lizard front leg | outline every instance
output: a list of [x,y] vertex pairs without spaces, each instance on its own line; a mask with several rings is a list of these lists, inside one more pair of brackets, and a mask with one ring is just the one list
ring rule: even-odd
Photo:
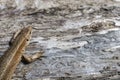
[[9,46],[11,46],[13,43],[15,39],[21,31],[19,30],[16,32],[15,32],[9,42]]
[[[15,39],[20,32],[20,30],[16,31],[18,32],[15,32],[9,42],[9,46],[11,46],[13,43]],[[2,58],[0,55],[0,63]]]
[[34,54],[31,56],[24,54],[23,55],[23,59],[22,57],[23,61],[27,62],[25,63],[30,63],[41,57],[42,57],[43,53],[43,51],[39,51],[41,52],[38,52]]

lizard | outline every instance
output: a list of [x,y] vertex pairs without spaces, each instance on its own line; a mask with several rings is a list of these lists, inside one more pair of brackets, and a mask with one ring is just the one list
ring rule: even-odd
[[11,45],[10,43],[10,46],[0,58],[0,80],[11,80],[12,76],[13,75],[16,68],[19,63],[22,59],[22,56],[27,62],[31,62],[34,61],[40,57],[42,56],[43,52],[44,51],[41,51],[37,53],[32,56],[27,57],[29,56],[26,55],[22,53],[24,53],[26,48],[29,43],[32,33],[32,27],[31,26],[25,27],[18,32],[16,32],[15,36],[14,34],[10,41]]

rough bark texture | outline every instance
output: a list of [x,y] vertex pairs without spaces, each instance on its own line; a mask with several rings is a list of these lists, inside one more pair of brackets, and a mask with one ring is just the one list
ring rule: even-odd
[[[1,7],[0,14],[0,54],[1,56],[8,47],[8,43],[9,41],[15,31],[20,29],[29,25],[33,25],[33,33],[31,41],[25,53],[32,54],[42,49],[45,51],[44,56],[46,56],[37,61],[27,65],[20,63],[13,77],[13,80],[19,79],[20,80],[40,80],[49,77],[57,77],[55,78],[47,79],[54,80],[109,80],[115,80],[120,79],[120,23],[120,2],[117,0],[80,0],[44,0],[0,0],[0,9]],[[58,77],[70,77],[68,78],[56,78]]]

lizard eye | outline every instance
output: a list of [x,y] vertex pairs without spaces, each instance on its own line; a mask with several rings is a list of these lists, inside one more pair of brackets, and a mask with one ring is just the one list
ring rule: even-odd
[[29,41],[29,39],[25,39],[28,41]]

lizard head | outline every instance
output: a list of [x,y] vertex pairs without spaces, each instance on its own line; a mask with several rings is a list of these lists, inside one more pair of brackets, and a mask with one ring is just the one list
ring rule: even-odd
[[32,32],[32,27],[30,26],[23,28],[21,32],[22,32],[27,35],[30,35]]
[[30,26],[27,27],[25,27],[14,34],[14,35],[11,39],[9,43],[9,45],[12,45],[15,40],[17,40],[17,41],[21,39],[25,39],[23,40],[29,42],[32,34],[32,27]]
[[21,34],[25,35],[24,36],[27,40],[28,42],[30,40],[32,33],[32,27],[30,26],[23,28],[21,32]]

